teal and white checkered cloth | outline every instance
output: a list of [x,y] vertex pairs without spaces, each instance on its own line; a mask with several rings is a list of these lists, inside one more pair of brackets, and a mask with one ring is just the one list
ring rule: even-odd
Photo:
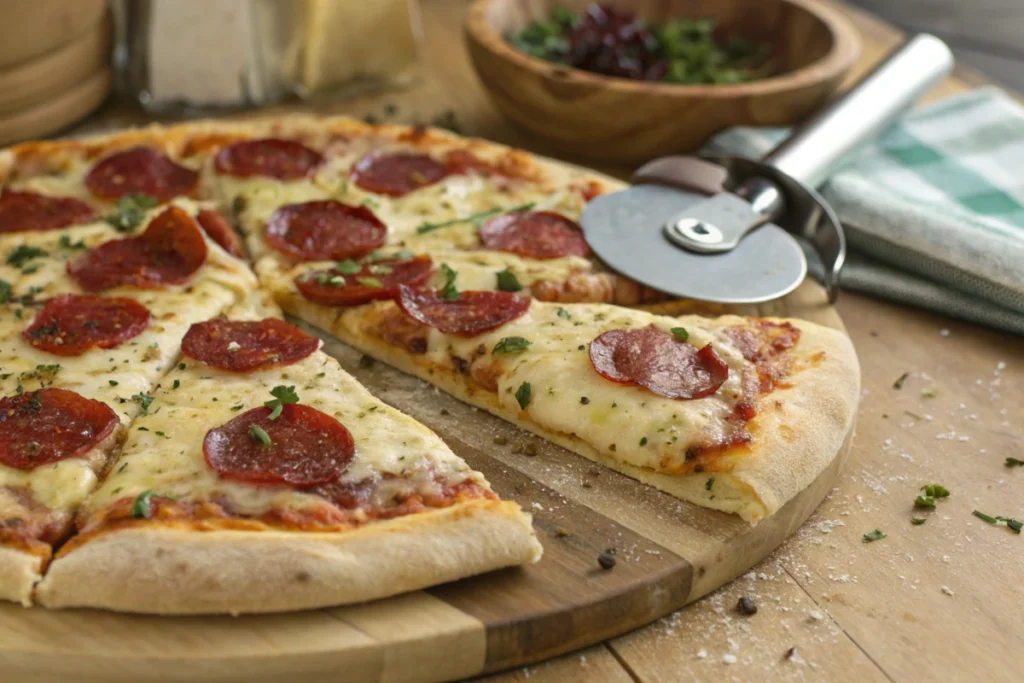
[[[959,95],[916,110],[836,172],[821,190],[844,224],[851,252],[841,278],[841,287],[909,304],[1024,336],[1024,108],[997,89],[986,88]],[[736,128],[717,135],[702,151],[760,157],[786,135],[781,129]],[[812,257],[811,273],[822,270]]]

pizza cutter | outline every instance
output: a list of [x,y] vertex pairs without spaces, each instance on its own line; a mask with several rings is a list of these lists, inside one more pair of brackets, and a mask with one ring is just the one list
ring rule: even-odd
[[635,172],[630,189],[597,197],[587,204],[580,221],[592,250],[613,269],[641,283],[676,296],[719,303],[755,303],[774,299],[795,290],[807,274],[807,260],[798,240],[806,241],[824,264],[824,283],[831,303],[835,301],[846,249],[842,227],[834,212],[814,188],[823,183],[835,167],[856,148],[878,135],[953,68],[953,57],[945,43],[929,34],[915,36],[848,92],[799,128],[760,161],[731,156],[713,157],[668,156],[651,161]]

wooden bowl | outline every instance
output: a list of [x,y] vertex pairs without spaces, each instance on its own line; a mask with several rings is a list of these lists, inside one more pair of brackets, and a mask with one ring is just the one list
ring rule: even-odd
[[724,35],[735,35],[771,45],[780,75],[736,85],[682,85],[634,81],[590,73],[530,57],[515,48],[503,38],[507,32],[520,30],[532,21],[550,16],[550,10],[557,5],[580,11],[592,0],[474,0],[468,11],[466,33],[470,56],[482,81],[498,108],[507,116],[539,136],[560,152],[591,161],[637,164],[662,155],[693,151],[715,132],[735,125],[784,125],[796,123],[819,108],[840,84],[859,54],[859,39],[856,30],[841,14],[815,0],[603,0],[607,3],[657,23],[680,17],[716,19]]

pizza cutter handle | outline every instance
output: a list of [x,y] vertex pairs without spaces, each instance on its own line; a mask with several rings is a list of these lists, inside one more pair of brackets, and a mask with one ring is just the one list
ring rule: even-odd
[[915,102],[951,71],[954,63],[952,53],[942,40],[928,34],[919,34],[907,42],[851,89],[794,132],[763,159],[763,163],[773,166],[789,176],[811,187],[817,187],[826,180],[839,162],[861,145],[876,138]]

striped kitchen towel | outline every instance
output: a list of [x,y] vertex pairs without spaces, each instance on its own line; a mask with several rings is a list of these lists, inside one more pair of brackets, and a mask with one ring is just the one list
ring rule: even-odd
[[[840,279],[841,287],[916,306],[1024,336],[1024,107],[998,89],[983,87],[915,110],[848,162],[820,189],[843,223],[851,253]],[[760,158],[785,136],[784,129],[734,128],[717,135],[702,151],[713,154],[733,154]],[[811,272],[821,272],[821,265],[812,257]]]

